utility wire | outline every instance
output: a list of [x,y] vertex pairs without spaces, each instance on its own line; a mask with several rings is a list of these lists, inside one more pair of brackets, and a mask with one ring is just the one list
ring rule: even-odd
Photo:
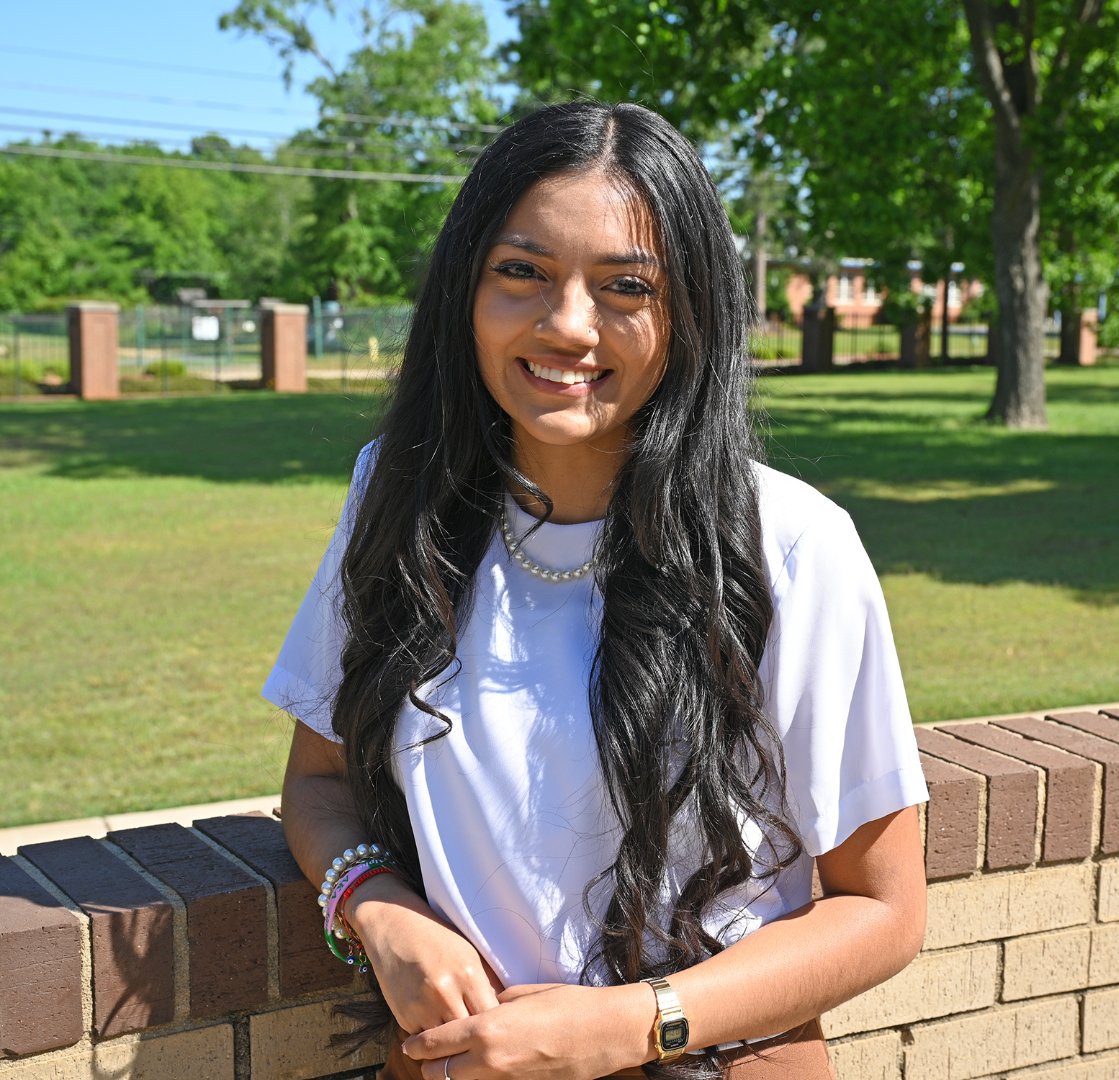
[[[273,106],[248,106],[238,103],[180,99],[157,95],[144,95],[117,91],[46,84],[37,84],[0,80],[0,88],[27,90],[38,92],[74,94],[193,108],[207,108],[229,111],[305,117],[305,114]],[[395,127],[404,127],[478,131],[494,134],[505,130],[502,125],[479,124],[470,122],[458,122],[450,119],[395,117],[342,112],[327,112],[321,118]],[[312,125],[319,118],[313,118],[305,121]]]
[[[76,121],[84,123],[106,123],[159,130],[184,131],[194,133],[200,139],[209,135],[246,137],[271,139],[277,144],[300,145],[295,141],[300,133],[290,134],[252,129],[226,128],[220,131],[206,130],[200,134],[197,124],[54,112],[47,110],[27,109],[16,107],[0,106],[0,114],[36,117],[61,122]],[[327,136],[311,130],[316,145],[323,144],[345,146],[382,145],[380,140],[363,137]],[[442,144],[439,148],[476,153],[482,148],[473,144],[451,142]],[[14,129],[41,131],[41,128],[16,128]],[[14,128],[14,124],[0,126]],[[168,137],[159,141],[173,141]]]
[[27,146],[0,146],[0,154],[82,160],[106,163],[238,173],[249,173],[353,180],[367,182],[387,182],[445,184],[460,184],[466,177],[438,174],[398,173],[280,166],[234,162],[217,162],[189,159],[143,157],[127,154],[116,154]]
[[189,66],[170,63],[161,63],[134,58],[112,57],[52,50],[36,47],[0,44],[0,51],[11,53],[84,62],[90,62],[127,67],[131,69],[140,68],[161,71],[172,71],[189,74],[195,74],[275,84],[280,76],[257,73]]
[[[337,148],[321,150],[318,146],[286,143],[272,148],[271,153],[283,152],[289,164],[301,165],[301,161],[313,161],[317,151],[322,156],[345,157],[348,162],[379,162],[387,159],[399,161],[403,153],[399,149],[385,144],[380,150],[358,152]],[[135,134],[85,130],[55,134],[55,139],[63,135],[91,142],[144,148],[146,141],[148,148],[153,142],[169,153],[193,152],[195,141],[205,142],[205,137],[194,139],[166,136],[145,140],[136,138]],[[231,146],[227,147],[206,147],[204,152],[217,156],[219,160],[231,160],[228,155],[246,151],[264,153],[260,148]],[[42,127],[0,122],[0,130],[36,135],[44,135]]]

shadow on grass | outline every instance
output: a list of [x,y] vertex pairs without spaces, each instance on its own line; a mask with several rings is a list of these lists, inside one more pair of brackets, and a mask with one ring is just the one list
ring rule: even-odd
[[191,477],[217,482],[274,482],[318,479],[347,480],[357,449],[369,439],[383,410],[384,395],[369,393],[361,396],[326,394],[280,396],[255,394],[88,403],[72,401],[0,406],[0,468],[8,464],[43,468],[48,476],[77,480],[135,476]]
[[[770,401],[772,463],[821,488],[851,511],[879,572],[922,572],[946,581],[985,584],[1017,581],[1065,587],[1087,604],[1100,607],[1119,603],[1119,436],[1114,416],[1119,402],[1106,385],[1054,385],[1049,396],[1054,405],[1083,405],[1081,432],[1012,433],[975,421],[977,396],[936,377],[944,395],[907,380],[893,396],[862,378],[844,380],[844,396],[834,398],[836,384],[803,382],[813,395],[831,386],[817,403],[799,395]],[[137,476],[193,477],[210,481],[263,483],[348,479],[356,449],[369,438],[383,410],[384,394],[245,395],[90,404],[58,402],[0,406],[0,464],[40,468],[49,476],[77,480]],[[908,408],[916,398],[931,403],[927,413]]]
[[1102,607],[1119,603],[1119,438],[1112,434],[1013,434],[976,424],[956,428],[890,429],[868,432],[846,427],[875,415],[844,411],[842,434],[794,415],[775,430],[770,462],[827,492],[851,513],[879,573],[920,572],[948,582],[991,584],[1016,581],[1065,587],[1086,604]]

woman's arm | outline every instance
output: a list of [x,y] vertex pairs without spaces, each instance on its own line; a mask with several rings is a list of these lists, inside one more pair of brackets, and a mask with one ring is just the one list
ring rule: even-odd
[[[382,992],[398,1023],[407,1031],[416,1032],[496,1006],[500,983],[473,945],[441,918],[397,874],[378,874],[358,887],[348,901],[345,915],[361,939]],[[282,820],[286,841],[305,876],[318,888],[332,859],[347,849],[376,838],[365,836],[346,781],[342,748],[299,721],[296,725],[283,785]]]
[[[754,932],[715,956],[670,978],[690,1023],[690,1048],[772,1035],[791,1029],[894,975],[916,955],[923,940],[925,920],[925,881],[916,807],[911,807],[864,825],[841,845],[817,859],[824,897]],[[433,1029],[407,1041],[406,1052],[424,1061],[424,1077],[441,1078],[444,1058],[452,1056],[451,1075],[456,1073],[454,1055],[465,1055],[458,1074],[473,1077],[532,1075],[578,1078],[598,1076],[653,1060],[654,995],[650,987],[641,984],[600,989],[584,987],[510,988],[498,1010]],[[553,1073],[541,1068],[541,1057],[554,1061]]]

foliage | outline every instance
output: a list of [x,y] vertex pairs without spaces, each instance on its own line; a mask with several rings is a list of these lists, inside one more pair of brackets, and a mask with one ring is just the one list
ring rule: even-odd
[[[784,220],[804,224],[785,233],[801,258],[818,267],[843,254],[878,259],[878,282],[887,288],[905,285],[907,260],[919,258],[933,279],[961,260],[975,277],[995,275],[999,288],[1006,371],[1010,381],[1040,374],[1041,274],[1017,273],[1008,260],[1038,263],[1044,249],[1054,281],[1100,282],[1114,274],[1119,150],[1119,71],[1112,61],[1119,46],[1119,15],[1096,0],[1016,0],[959,4],[952,0],[872,0],[822,5],[814,0],[763,0],[733,5],[721,0],[592,0],[520,0],[511,6],[521,24],[522,40],[511,52],[519,79],[539,96],[589,91],[644,99],[693,131],[727,133],[754,168],[783,178]],[[1035,220],[1008,221],[997,244],[991,241],[999,183],[1005,181],[1000,206],[1017,209],[1009,184],[1046,177],[1042,239]],[[1021,134],[1015,158],[1011,140],[996,145],[996,134],[1007,126]]]
[[[330,58],[320,49],[307,16],[315,8],[333,15],[337,6],[329,0],[243,0],[221,19],[221,27],[263,35],[289,64],[298,53],[317,58],[325,72],[307,87],[321,104],[317,128],[297,134],[290,145],[319,168],[401,174],[464,175],[462,164],[478,150],[479,126],[493,125],[501,111],[490,90],[497,77],[497,64],[489,54],[485,20],[478,6],[461,0],[410,0],[398,4],[366,2],[355,5],[360,35],[358,45],[343,62]],[[454,184],[320,179],[311,188],[293,244],[293,262],[298,268],[298,292],[351,303],[375,297],[411,297],[424,257],[454,193]]]
[[285,227],[303,182],[297,178],[227,173],[127,164],[129,156],[168,160],[236,160],[262,163],[262,154],[248,148],[235,148],[215,135],[197,140],[190,153],[169,153],[146,142],[105,148],[72,135],[15,145],[52,151],[98,153],[121,162],[0,155],[0,310],[59,309],[72,299],[111,299],[127,305],[153,298],[171,300],[178,285],[205,285],[213,295],[257,297],[285,293]]

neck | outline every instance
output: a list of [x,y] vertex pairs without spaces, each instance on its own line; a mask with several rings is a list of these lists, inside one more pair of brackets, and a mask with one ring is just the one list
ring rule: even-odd
[[[570,447],[537,446],[526,452],[518,448],[514,456],[515,465],[552,499],[553,511],[549,520],[557,524],[570,524],[598,520],[605,517],[618,473],[625,460],[624,452],[605,452],[585,445]],[[519,506],[533,516],[542,517],[546,507],[526,491],[515,489],[511,492]]]

